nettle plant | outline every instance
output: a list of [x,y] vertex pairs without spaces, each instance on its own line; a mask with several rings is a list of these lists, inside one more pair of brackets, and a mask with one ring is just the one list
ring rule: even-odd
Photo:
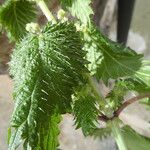
[[[15,101],[14,109],[11,120],[11,125],[8,136],[9,146],[9,150],[16,150],[20,144],[23,150],[56,150],[59,146],[58,137],[60,132],[59,125],[62,119],[62,115],[68,113],[74,115],[76,129],[81,128],[84,135],[98,137],[101,139],[111,136],[115,139],[120,150],[148,150],[150,146],[149,139],[139,134],[118,118],[120,114],[129,104],[142,99],[141,103],[149,106],[150,88],[150,61],[143,60],[143,54],[138,54],[133,50],[129,48],[112,41],[102,34],[98,28],[94,24],[90,16],[93,12],[90,6],[91,0],[60,0],[60,4],[64,10],[59,10],[56,18],[53,16],[46,5],[49,1],[37,0],[30,1],[16,0],[7,0],[0,8],[0,22],[3,28],[6,29],[10,39],[16,42],[16,47],[13,52],[10,63],[10,73],[13,78],[14,84],[14,88],[13,97]],[[37,13],[36,5],[38,5],[48,20],[44,27],[40,27],[37,23],[33,23]],[[136,95],[125,100],[125,96],[130,92]],[[72,15],[71,19],[66,18],[69,13]]]

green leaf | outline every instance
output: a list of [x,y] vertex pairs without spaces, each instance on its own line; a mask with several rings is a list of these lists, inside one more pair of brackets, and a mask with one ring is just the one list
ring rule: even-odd
[[9,142],[9,146],[8,150],[16,150],[18,148],[22,141],[21,136],[22,138],[23,129],[24,131],[25,124],[24,123],[20,125],[13,133],[10,138]]
[[150,139],[142,136],[137,133],[132,129],[128,126],[125,126],[124,128],[123,126],[122,133],[123,136],[128,149],[129,150],[149,150],[150,146]]
[[60,1],[64,8],[66,6],[67,7],[71,7],[74,0],[60,0]]
[[81,22],[86,25],[88,23],[90,23],[90,15],[94,13],[93,12],[92,9],[90,5],[92,1],[93,0],[60,0],[63,6],[69,10],[73,16],[78,17],[76,18],[80,19]]
[[115,124],[112,124],[112,128],[113,136],[114,136],[116,141],[119,148],[119,150],[149,150],[150,144],[150,139],[143,136],[134,131],[130,126],[125,126],[121,128],[120,127],[118,123],[118,126],[114,121],[111,123],[115,123]]
[[11,128],[8,128],[7,135],[7,142],[9,145],[10,141],[11,133]]
[[91,92],[89,88],[85,87],[78,93],[77,93],[75,102],[74,103],[73,111],[74,113],[76,127],[77,129],[81,127],[84,135],[86,136],[90,134],[95,130],[97,123],[98,114],[98,110],[96,106],[96,101],[95,97],[91,94],[90,94]]
[[145,81],[144,83],[143,81],[136,77],[131,77],[133,78],[128,78],[124,80],[127,82],[129,82],[127,83],[133,86],[131,87],[133,88],[129,89],[135,91],[139,93],[145,93],[150,92],[150,86],[147,85]]
[[[17,44],[16,49],[14,50],[10,64],[10,72],[14,79],[14,92],[15,106],[11,122],[11,126],[15,128],[17,134],[11,138],[15,140],[11,140],[10,149],[11,150],[17,145],[12,141],[18,141],[23,140],[25,149],[32,149],[36,148],[41,150],[48,143],[46,150],[55,149],[58,144],[56,139],[58,134],[57,125],[59,122],[60,114],[66,113],[71,111],[71,101],[72,103],[71,95],[73,94],[74,90],[79,84],[83,84],[84,82],[83,74],[87,72],[87,70],[84,66],[86,61],[83,59],[86,53],[82,49],[82,43],[80,37],[80,33],[76,31],[75,26],[71,23],[61,23],[53,25],[49,22],[40,35],[30,34],[21,41],[21,43]],[[42,143],[46,140],[45,144]]]
[[146,84],[148,88],[149,87],[150,89],[150,61],[143,61],[142,64],[141,69],[140,67],[139,71],[136,72],[135,77],[137,78]]
[[106,127],[104,128],[99,128],[95,129],[91,135],[95,138],[100,138],[98,139],[102,140],[111,136],[112,132],[111,134],[111,128],[110,127]]
[[117,118],[113,119],[110,123],[109,121],[109,124],[112,130],[112,134],[115,139],[116,142],[119,150],[128,150],[126,143],[122,134],[122,129],[120,127],[120,122],[119,118]]
[[113,109],[114,110],[119,109],[117,108],[121,106],[123,101],[124,101],[124,97],[126,93],[130,91],[130,88],[131,90],[133,86],[131,83],[131,85],[125,80],[120,80],[116,81],[116,82],[112,90],[107,97],[108,98],[107,100],[109,104],[109,107],[110,105]]
[[[83,49],[87,51],[86,59],[90,62],[87,66],[89,70],[91,75],[94,75],[96,73],[97,65],[98,67],[101,63],[102,54],[99,50],[99,49],[97,45],[91,37],[87,32],[84,32],[83,36],[85,43]],[[92,36],[94,36],[93,34]]]
[[12,40],[17,40],[17,41],[21,38],[26,34],[26,32],[25,28],[26,24],[31,22],[35,19],[36,15],[36,13],[35,4],[26,0],[7,0],[2,6],[0,9],[0,23],[7,31],[9,35]]
[[56,114],[54,114],[51,118],[49,124],[50,131],[49,129],[48,134],[46,130],[45,134],[47,135],[45,142],[44,140],[44,150],[56,150],[56,147],[60,146],[59,145],[58,136],[60,132],[60,130],[58,124],[59,124],[61,120],[61,116],[60,116]]
[[[95,71],[98,79],[101,79],[106,82],[109,80],[107,79],[116,79],[122,77],[127,77],[135,74],[135,72],[139,70],[141,66],[141,61],[142,55],[137,53],[129,48],[125,47],[124,46],[112,41],[105,36],[99,31],[93,27],[90,28],[92,29],[87,30],[87,32],[91,38],[91,41],[96,44],[96,49],[97,49],[96,53],[101,54],[102,54],[101,59],[100,57],[101,62],[97,67]],[[89,49],[88,51],[90,51],[90,46]]]
[[128,84],[132,85],[132,88],[129,90],[133,90],[139,93],[146,93],[150,92],[150,61],[142,61],[142,65],[140,69],[137,71],[136,71],[135,75],[130,77],[130,78],[125,79],[126,82],[128,82]]
[[[139,94],[144,93],[149,93],[150,91],[150,61],[144,61],[143,60],[142,65],[139,71],[136,72],[135,76],[132,77],[132,79],[130,79],[130,81],[134,86],[133,90],[138,92]],[[140,101],[143,104],[147,105],[149,110],[150,106],[150,98],[146,98]]]
[[141,104],[145,105],[147,110],[150,111],[150,98],[144,98],[146,99],[142,99],[140,102],[140,104]]

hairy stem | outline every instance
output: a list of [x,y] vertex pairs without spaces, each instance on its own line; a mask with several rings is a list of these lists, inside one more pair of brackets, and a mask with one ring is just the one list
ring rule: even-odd
[[52,21],[52,23],[56,23],[56,20],[48,8],[45,2],[43,1],[45,0],[35,0],[38,6],[39,6],[43,13],[46,17],[48,21]]

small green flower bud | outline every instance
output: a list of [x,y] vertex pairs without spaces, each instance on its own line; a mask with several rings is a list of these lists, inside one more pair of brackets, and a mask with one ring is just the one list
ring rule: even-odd
[[35,33],[40,33],[40,26],[36,23],[31,22],[31,23],[26,24],[26,29],[28,32]]
[[60,9],[57,14],[57,18],[61,20],[64,18],[65,18],[66,13],[65,12],[63,9]]

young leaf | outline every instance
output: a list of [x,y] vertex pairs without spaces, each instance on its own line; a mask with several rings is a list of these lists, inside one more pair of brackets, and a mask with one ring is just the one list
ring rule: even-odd
[[60,0],[63,6],[67,8],[71,13],[71,14],[79,19],[80,19],[81,22],[86,25],[86,24],[90,22],[90,15],[93,14],[92,8],[90,6],[92,0]]
[[110,127],[107,127],[103,128],[99,128],[95,129],[91,135],[95,138],[99,138],[101,140],[111,136],[112,132],[111,133],[111,128]]
[[81,127],[84,135],[86,136],[90,134],[95,130],[98,116],[98,110],[96,106],[96,104],[95,97],[90,94],[91,91],[88,90],[83,88],[80,92],[80,95],[78,92],[76,99],[74,103],[73,112],[74,112],[75,120],[76,127],[77,129]]
[[26,0],[7,0],[2,6],[0,9],[0,23],[7,31],[9,35],[12,40],[17,40],[17,41],[21,38],[26,34],[26,32],[25,28],[26,24],[31,22],[35,19],[36,15],[36,13],[35,4]]
[[112,90],[107,97],[110,105],[113,109],[114,110],[115,110],[119,107],[120,107],[123,101],[124,101],[124,97],[127,92],[131,90],[129,89],[132,89],[133,85],[132,84],[130,85],[127,81],[123,80],[119,80],[117,81],[116,81],[115,85]]
[[96,29],[92,27],[91,27],[90,31],[87,31],[93,42],[94,43],[97,45],[97,53],[102,53],[102,56],[100,65],[97,66],[96,73],[97,78],[101,79],[106,82],[109,80],[107,79],[116,79],[120,77],[125,77],[130,76],[135,74],[135,72],[139,70],[141,66],[141,61],[142,55],[137,53],[129,48],[123,46],[117,43],[112,41],[105,36],[99,31]]
[[[71,103],[72,101],[71,96],[74,92],[74,88],[83,83],[84,81],[82,74],[84,74],[87,70],[84,66],[85,60],[82,58],[85,56],[85,52],[82,49],[82,43],[80,39],[80,34],[76,30],[75,26],[71,23],[62,23],[51,25],[53,24],[49,23],[47,25],[39,36],[38,35],[30,34],[22,40],[20,44],[17,45],[14,51],[10,65],[10,72],[14,79],[15,84],[14,91],[15,106],[11,122],[11,126],[15,128],[17,134],[11,137],[10,150],[12,150],[20,143],[14,141],[24,140],[24,145],[25,149],[44,148],[45,144],[49,143],[46,150],[50,149],[54,150],[58,144],[56,139],[58,134],[57,126],[60,114],[70,112],[71,108]],[[47,140],[53,140],[48,142]]]

